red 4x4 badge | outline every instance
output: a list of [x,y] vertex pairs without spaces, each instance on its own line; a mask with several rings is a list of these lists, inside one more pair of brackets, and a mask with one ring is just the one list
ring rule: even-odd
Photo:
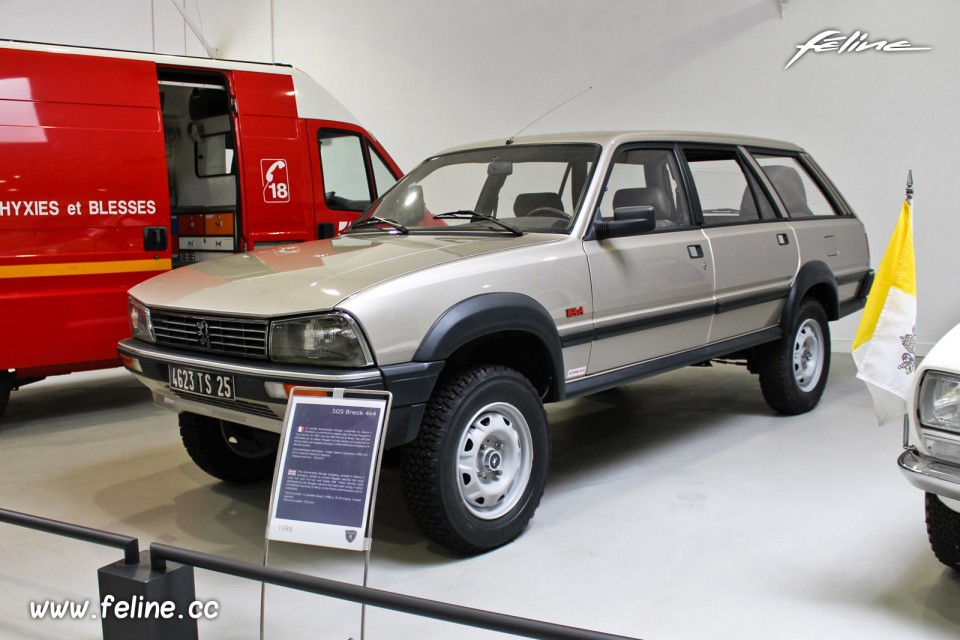
[[263,196],[264,202],[268,203],[289,202],[290,198],[290,191],[287,168],[287,162],[283,159],[261,159],[260,163],[263,186]]

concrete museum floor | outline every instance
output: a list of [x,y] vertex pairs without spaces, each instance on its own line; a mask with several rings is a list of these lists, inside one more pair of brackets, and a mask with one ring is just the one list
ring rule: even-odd
[[[553,436],[552,473],[541,505],[529,529],[510,546],[473,559],[455,559],[423,539],[405,513],[395,470],[385,469],[380,484],[368,585],[377,588],[648,640],[863,638],[956,638],[960,632],[960,576],[939,564],[929,550],[923,520],[923,496],[901,477],[894,462],[901,448],[901,426],[876,427],[869,396],[847,354],[835,354],[832,374],[820,407],[794,419],[773,415],[762,399],[756,378],[739,367],[689,368],[600,395],[555,405],[548,410]],[[195,467],[181,446],[174,415],[154,407],[145,389],[120,369],[50,379],[14,393],[0,429],[0,507],[136,536],[143,547],[160,542],[260,563],[270,483],[235,488],[216,481]],[[33,639],[100,638],[99,620],[32,620],[29,602],[97,599],[96,569],[122,557],[118,551],[0,523],[0,637]],[[258,637],[260,588],[257,583],[197,570],[197,599],[219,602],[218,618],[199,622],[202,640]],[[338,617],[357,617],[327,599],[269,586],[267,594],[267,637],[347,637],[328,632]],[[366,614],[366,638],[500,638],[505,636],[370,608]],[[290,565],[320,576],[335,565],[360,576],[360,560],[297,562],[302,547],[288,555]]]

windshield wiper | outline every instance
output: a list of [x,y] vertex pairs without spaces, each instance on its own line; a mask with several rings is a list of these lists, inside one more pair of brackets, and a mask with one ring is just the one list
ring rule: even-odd
[[442,219],[449,218],[451,219],[476,218],[491,222],[510,232],[516,236],[523,236],[523,231],[515,226],[508,224],[494,217],[468,210],[459,210],[434,215],[432,219]]
[[410,234],[408,228],[400,223],[390,219],[377,216],[371,216],[366,218],[360,219],[353,222],[348,229],[348,231],[366,226],[377,224],[384,224],[394,229],[404,235]]

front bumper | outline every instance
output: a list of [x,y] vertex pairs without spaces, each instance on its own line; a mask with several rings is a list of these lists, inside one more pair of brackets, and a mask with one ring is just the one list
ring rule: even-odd
[[[390,391],[393,396],[386,437],[386,447],[397,446],[413,440],[417,434],[425,406],[443,366],[443,362],[418,362],[356,370],[325,369],[222,357],[217,357],[159,347],[133,339],[125,339],[118,346],[118,352],[125,367],[153,392],[154,402],[159,406],[178,412],[194,413],[279,433],[287,406],[287,398],[277,392],[283,385]],[[168,378],[170,365],[188,367],[215,374],[231,374],[235,379],[235,398],[231,400],[200,396],[171,389]]]
[[939,496],[956,500],[960,500],[960,466],[923,457],[913,450],[906,450],[898,459],[899,468],[906,478],[913,486],[926,492],[933,493]]

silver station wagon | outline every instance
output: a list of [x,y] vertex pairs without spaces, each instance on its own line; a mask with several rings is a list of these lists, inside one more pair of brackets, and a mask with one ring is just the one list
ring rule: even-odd
[[829,322],[862,308],[873,278],[864,228],[842,196],[803,148],[774,140],[699,133],[632,132],[533,136],[460,147],[429,158],[374,203],[365,189],[326,195],[364,212],[336,239],[276,247],[181,268],[131,289],[130,316],[133,337],[118,346],[125,365],[153,391],[156,403],[179,413],[180,432],[189,455],[204,471],[229,482],[253,481],[271,475],[289,389],[293,385],[389,390],[394,395],[386,445],[401,448],[403,492],[414,520],[428,538],[461,555],[481,553],[509,542],[521,533],[537,509],[547,479],[551,440],[543,404],[596,393],[655,374],[716,359],[741,362],[759,377],[761,393],[773,410],[791,415],[815,408],[827,382],[831,354]]

